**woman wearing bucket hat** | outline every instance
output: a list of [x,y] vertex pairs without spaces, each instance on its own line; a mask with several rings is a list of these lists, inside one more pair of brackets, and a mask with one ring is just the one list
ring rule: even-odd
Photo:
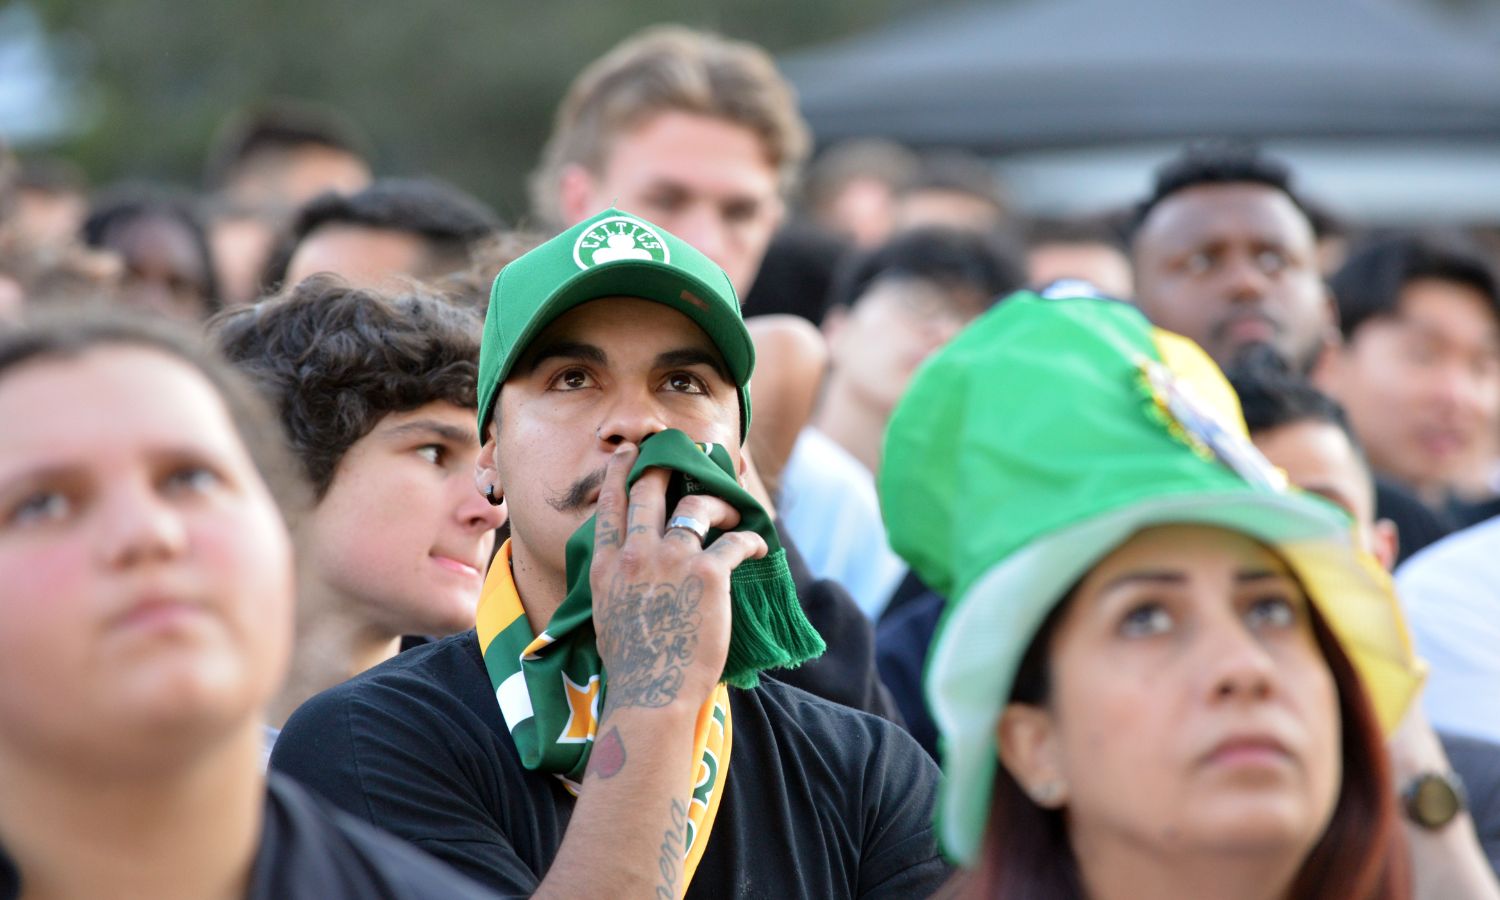
[[1233,392],[1197,346],[1151,327],[1133,308],[1112,301],[1016,296],[981,319],[923,367],[890,422],[879,489],[893,545],[941,595],[952,597],[926,667],[927,695],[940,733],[945,776],[936,824],[949,857],[974,871],[963,888],[979,897],[1405,897],[1410,881],[1382,744],[1420,685],[1419,671],[1385,574],[1357,547],[1345,515],[1322,501],[1293,492],[1246,440]]

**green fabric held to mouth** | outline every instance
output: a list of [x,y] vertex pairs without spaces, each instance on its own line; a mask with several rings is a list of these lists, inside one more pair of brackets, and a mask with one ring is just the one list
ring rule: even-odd
[[[766,540],[768,555],[741,563],[730,576],[731,634],[722,681],[734,687],[751,688],[759,684],[759,673],[769,668],[793,668],[822,654],[827,646],[804,615],[786,560],[786,555],[769,513],[738,482],[733,462],[723,445],[696,443],[680,430],[668,430],[643,439],[638,457],[629,474],[627,483],[632,486],[650,468],[663,468],[671,473],[665,502],[668,518],[681,497],[703,493],[726,501],[741,514],[736,530],[752,531]],[[577,641],[576,651],[597,654],[590,575],[595,547],[596,517],[590,517],[569,539],[566,546],[566,574],[569,591],[545,630],[557,641]],[[704,544],[709,546],[723,531],[711,529]],[[602,680],[607,691],[608,672]]]

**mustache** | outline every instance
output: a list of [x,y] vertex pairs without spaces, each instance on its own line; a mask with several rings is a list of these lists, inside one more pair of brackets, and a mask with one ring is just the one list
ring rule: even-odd
[[601,468],[574,482],[568,489],[556,493],[547,499],[547,503],[557,512],[571,512],[585,510],[591,501],[591,495],[601,487],[606,475],[606,468]]

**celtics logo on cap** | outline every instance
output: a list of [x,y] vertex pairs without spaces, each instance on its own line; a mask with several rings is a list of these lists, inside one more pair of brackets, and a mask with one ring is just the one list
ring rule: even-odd
[[671,261],[667,245],[658,232],[640,220],[627,216],[613,216],[598,221],[580,235],[574,245],[574,260],[580,268],[585,269],[598,265],[624,260],[652,260],[664,263]]

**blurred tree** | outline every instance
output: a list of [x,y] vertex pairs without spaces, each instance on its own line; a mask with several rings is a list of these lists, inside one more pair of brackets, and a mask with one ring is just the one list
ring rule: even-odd
[[775,53],[865,30],[918,6],[917,0],[698,0],[607,3],[567,0],[534,3],[433,0],[418,3],[383,0],[246,0],[236,3],[187,3],[180,0],[40,0],[37,7],[50,31],[78,39],[90,49],[89,79],[94,116],[83,131],[56,149],[83,165],[98,182],[127,175],[157,177],[197,185],[209,136],[228,111],[261,98],[282,96],[316,100],[340,108],[366,129],[379,151],[378,171],[391,174],[433,173],[475,191],[513,221],[526,213],[524,182],[549,128],[551,114],[571,78],[588,62],[627,35],[653,22],[680,22],[755,41]]

